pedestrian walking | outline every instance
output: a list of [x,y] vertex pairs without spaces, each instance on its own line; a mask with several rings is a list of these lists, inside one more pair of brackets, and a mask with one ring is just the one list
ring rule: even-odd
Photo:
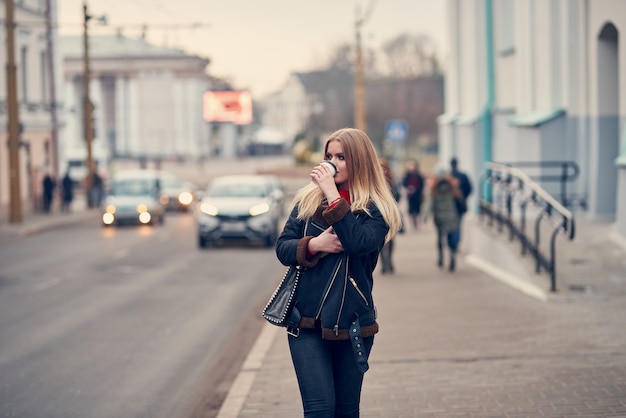
[[319,164],[312,169],[310,176],[312,182],[298,191],[293,201],[291,211],[276,245],[276,255],[283,265],[298,265],[304,269],[296,292],[287,330],[289,347],[300,391],[305,417],[358,417],[363,377],[368,368],[368,359],[378,327],[374,302],[372,296],[373,274],[382,246],[398,231],[400,224],[400,213],[386,181],[374,147],[368,136],[358,129],[347,128],[338,130],[330,135],[324,146],[324,158],[334,163],[337,169],[334,177],[330,164]]
[[74,194],[74,189],[73,191],[74,186],[73,182],[68,172],[66,172],[62,180],[61,186],[62,188],[62,204],[61,208],[62,212],[71,212],[71,204],[73,200]]
[[[380,257],[382,268],[382,273],[385,274],[394,272],[393,257],[394,239],[392,238],[385,243],[380,253]],[[380,162],[388,185],[396,202],[399,202],[401,195],[395,180],[390,166],[388,160],[384,158],[380,158]]]
[[104,186],[102,178],[98,173],[96,169],[92,176],[91,189],[89,193],[91,199],[91,203],[93,207],[99,207],[101,203],[102,197],[104,190]]
[[406,169],[403,177],[402,184],[406,190],[408,210],[408,214],[414,229],[418,228],[419,221],[424,191],[424,178],[419,169],[418,161],[410,160],[406,164]]
[[459,223],[460,217],[457,205],[463,198],[458,186],[458,180],[450,174],[446,172],[445,168],[437,168],[435,175],[429,185],[427,216],[431,215],[435,226],[437,230],[437,265],[442,269],[444,265],[444,248],[446,245],[449,250],[449,258],[448,271],[455,271],[455,260],[459,239]]
[[455,157],[450,160],[451,175],[458,180],[458,184],[460,191],[462,195],[462,201],[458,201],[459,221],[459,244],[461,239],[461,234],[462,226],[461,228],[462,219],[464,215],[467,211],[468,205],[467,201],[473,190],[472,183],[467,174],[463,172],[458,169],[458,159]]
[[56,181],[52,175],[48,171],[45,175],[42,181],[42,186],[43,190],[42,195],[42,209],[44,213],[49,213],[51,212],[53,196],[54,196],[54,190],[56,187]]

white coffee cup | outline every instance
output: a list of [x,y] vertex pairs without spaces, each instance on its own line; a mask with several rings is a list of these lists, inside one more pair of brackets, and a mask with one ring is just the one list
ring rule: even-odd
[[325,160],[320,163],[321,164],[325,164],[328,166],[332,173],[333,177],[335,176],[337,172],[337,168],[335,164],[332,162],[328,160]]

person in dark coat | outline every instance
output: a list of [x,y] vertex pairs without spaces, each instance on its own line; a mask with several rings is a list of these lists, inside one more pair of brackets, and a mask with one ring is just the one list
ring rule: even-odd
[[64,212],[70,212],[71,206],[73,199],[74,195],[73,186],[73,182],[68,172],[67,171],[62,180],[62,205],[61,210]]
[[400,229],[400,213],[386,181],[374,147],[368,136],[362,130],[347,128],[332,133],[324,145],[324,158],[334,163],[337,169],[335,176],[327,164],[318,164],[310,173],[311,182],[299,190],[293,200],[289,217],[276,243],[276,254],[282,265],[304,267],[293,302],[293,307],[288,317],[288,344],[298,383],[305,417],[358,417],[364,373],[368,370],[368,359],[378,328],[372,291],[374,279],[373,275],[382,246]]
[[52,202],[54,194],[54,190],[56,187],[56,181],[50,173],[46,173],[43,179],[42,185],[43,189],[42,198],[42,206],[43,212],[47,213],[51,213]]
[[406,164],[406,170],[402,181],[402,185],[406,190],[408,209],[408,214],[414,229],[418,229],[419,217],[420,215],[424,190],[424,178],[420,172],[417,161],[413,160],[409,160]]
[[467,174],[463,172],[458,169],[458,161],[456,157],[451,159],[450,164],[451,171],[450,172],[451,175],[458,180],[458,186],[462,196],[462,200],[458,200],[459,222],[459,244],[461,239],[461,226],[463,215],[467,212],[468,206],[467,201],[473,190],[472,184]]
[[102,177],[98,173],[96,169],[92,176],[91,189],[89,193],[91,199],[91,203],[93,207],[99,207],[101,203],[104,190],[104,186]]
[[[385,243],[380,253],[380,258],[382,266],[382,273],[385,274],[394,272],[393,259],[394,239],[391,239]],[[388,160],[380,157],[380,161],[387,182],[391,190],[393,196],[397,203],[399,201],[401,196],[389,164]]]
[[459,239],[460,219],[458,207],[458,202],[463,198],[458,186],[458,180],[450,174],[443,168],[438,168],[429,186],[429,193],[428,214],[432,215],[433,222],[437,230],[437,247],[438,253],[437,264],[440,268],[444,266],[444,244],[449,248],[449,263],[448,268],[451,272],[455,270],[455,258],[458,246]]

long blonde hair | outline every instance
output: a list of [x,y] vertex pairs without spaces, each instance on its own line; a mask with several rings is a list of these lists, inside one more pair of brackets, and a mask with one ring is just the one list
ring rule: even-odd
[[[372,201],[381,213],[389,228],[386,241],[390,240],[399,230],[401,221],[399,209],[388,185],[376,152],[371,140],[363,131],[352,128],[345,128],[336,131],[330,135],[324,146],[324,156],[327,151],[329,142],[337,141],[341,144],[349,175],[348,182],[352,212],[363,211],[369,214],[368,206]],[[312,216],[325,198],[317,184],[311,183],[298,191],[291,206],[299,205],[298,219],[304,220]]]

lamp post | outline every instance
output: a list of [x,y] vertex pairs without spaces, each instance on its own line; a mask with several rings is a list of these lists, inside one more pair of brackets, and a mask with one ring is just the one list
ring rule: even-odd
[[6,10],[7,53],[7,62],[6,66],[7,80],[8,131],[10,191],[10,223],[14,224],[22,222],[22,211],[20,187],[19,144],[19,111],[17,102],[16,71],[14,41],[14,4],[13,0],[5,0]]
[[88,31],[88,22],[92,16],[88,15],[86,0],[83,3],[83,12],[84,16],[83,33],[84,61],[83,90],[83,112],[84,118],[83,123],[87,154],[85,163],[87,170],[87,177],[85,181],[87,197],[87,204],[88,208],[92,208],[94,204],[92,197],[94,166],[92,151],[93,133],[92,119],[93,107],[90,98],[90,67],[89,54]]
[[356,54],[355,65],[355,103],[354,118],[355,128],[359,129],[365,132],[367,128],[366,123],[366,110],[365,87],[364,69],[362,48],[361,31],[362,27],[367,21],[372,13],[375,1],[371,1],[368,5],[366,12],[362,15],[357,17],[355,21]]
[[362,52],[361,39],[361,27],[363,23],[363,19],[357,19],[355,24],[356,48],[355,79],[355,112],[354,116],[355,128],[359,129],[365,132],[366,128],[365,113],[366,115],[365,100],[365,95],[364,76]]

